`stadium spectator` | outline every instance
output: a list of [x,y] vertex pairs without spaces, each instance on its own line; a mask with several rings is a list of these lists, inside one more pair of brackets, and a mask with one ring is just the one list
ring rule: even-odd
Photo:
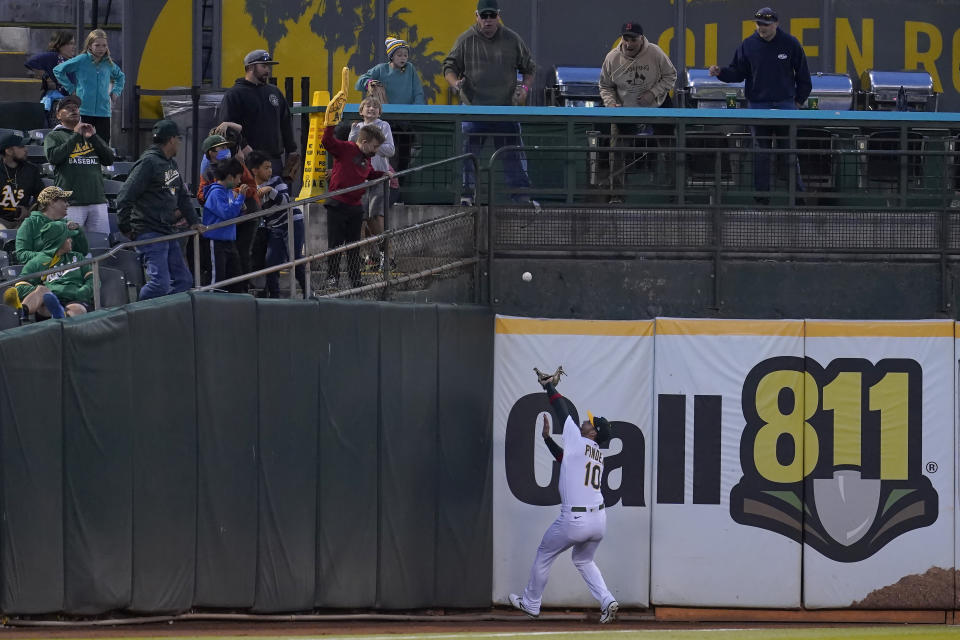
[[[238,159],[227,157],[216,162],[212,168],[214,181],[207,189],[202,221],[204,226],[214,225],[241,216],[245,198],[251,191],[249,185],[241,183],[245,167]],[[223,281],[240,275],[240,261],[235,242],[237,228],[235,224],[216,229],[205,231],[202,236],[208,241],[212,270],[210,282]],[[229,292],[243,293],[247,288],[237,283],[228,287]]]
[[[271,267],[290,261],[288,247],[288,216],[291,211],[293,215],[294,255],[296,260],[303,256],[305,230],[302,210],[294,207],[264,217],[264,225],[267,235],[267,248],[264,266]],[[264,154],[254,151],[247,156],[247,164],[256,179],[263,209],[268,209],[276,206],[288,204],[290,200],[288,185],[279,177],[272,174],[272,167],[268,166],[271,162]],[[279,272],[274,272],[266,275],[267,297],[279,298]],[[295,269],[295,275],[305,297],[309,297],[305,282],[305,265],[297,265]]]
[[[389,159],[395,155],[396,148],[390,124],[381,119],[381,103],[375,98],[367,97],[360,103],[359,112],[363,120],[353,123],[348,139],[351,143],[355,141],[364,126],[375,126],[380,129],[384,136],[384,142],[379,147],[371,162],[373,168],[384,173],[393,173]],[[390,204],[394,201],[399,185],[394,177],[390,182],[390,198],[385,203],[381,186],[363,194],[364,221],[368,235],[379,235],[383,233],[385,213]],[[371,258],[376,269],[382,268],[380,251],[374,246],[374,252]]]
[[59,124],[44,138],[44,151],[48,162],[54,166],[55,184],[65,191],[72,192],[72,201],[67,213],[68,219],[79,224],[88,232],[110,234],[107,200],[104,191],[101,165],[112,165],[115,160],[113,152],[91,124],[82,122],[79,113],[81,102],[79,97],[71,95],[61,100],[55,109]]
[[85,41],[82,53],[59,64],[54,69],[54,74],[58,83],[70,93],[75,93],[81,98],[80,113],[84,120],[94,126],[99,136],[109,145],[111,135],[110,129],[113,100],[120,96],[124,88],[125,76],[122,70],[111,58],[106,33],[100,29],[95,29],[89,33]]
[[[448,84],[459,94],[462,104],[481,105],[500,105],[525,104],[534,79],[535,65],[529,49],[519,35],[501,24],[498,0],[479,0],[475,14],[477,23],[459,36],[444,61],[443,72]],[[497,149],[511,145],[522,145],[520,124],[516,122],[467,122],[461,123],[467,153],[479,154],[488,135]],[[516,189],[530,187],[526,167],[526,160],[522,152],[510,152],[503,158],[507,186]],[[472,205],[475,191],[475,177],[472,163],[464,162],[462,204]],[[539,206],[527,196],[514,193],[512,197],[513,201],[527,201]],[[516,86],[517,72],[522,73],[522,85]]]
[[[605,107],[650,107],[673,106],[669,94],[676,82],[677,72],[669,58],[658,46],[645,38],[642,26],[638,21],[630,21],[623,24],[621,30],[621,43],[607,54],[602,64],[599,85],[601,97]],[[616,122],[611,123],[611,146],[632,146],[640,130],[636,124]],[[624,184],[625,163],[623,154],[611,152],[610,181],[611,189]],[[622,202],[622,196],[614,195],[610,198],[611,203]],[[672,127],[668,126],[656,133],[669,135]]]
[[73,250],[72,239],[79,231],[72,230],[62,221],[49,221],[40,231],[43,250],[31,258],[24,266],[23,273],[27,274],[39,272],[63,265],[63,270],[16,283],[15,288],[17,296],[22,302],[22,315],[28,315],[32,311],[41,317],[48,316],[55,318],[71,317],[85,313],[93,307],[92,271],[90,265],[84,265],[78,268],[67,266],[84,260],[85,256]]
[[[407,42],[394,37],[386,37],[385,45],[388,62],[376,65],[360,77],[355,85],[357,89],[365,92],[366,96],[378,98],[382,104],[425,104],[422,79],[418,70],[409,60],[410,48]],[[399,172],[409,167],[412,161],[412,153],[416,144],[412,126],[405,122],[394,122],[393,129],[395,136],[397,151],[391,163]]]
[[[174,157],[178,153],[182,139],[178,126],[172,120],[160,120],[153,128],[153,145],[141,155],[121,188],[117,201],[120,231],[135,240],[158,238],[176,232],[175,225],[183,217],[193,229],[202,229],[182,180]],[[187,267],[180,243],[175,239],[135,247],[144,262],[147,280],[140,292],[140,300],[147,299],[188,290],[193,285],[193,278]]]
[[[261,201],[254,176],[245,165],[246,155],[251,151],[244,138],[240,126],[234,123],[225,122],[211,130],[211,135],[203,141],[204,156],[201,162],[201,173],[198,200],[205,204],[205,191],[208,185],[214,181],[212,167],[217,161],[232,157],[240,160],[243,171],[241,183],[248,186],[249,190],[244,202],[243,215],[260,211]],[[247,273],[262,268],[265,259],[266,247],[266,239],[256,243],[262,220],[254,219],[238,223],[235,242],[239,256],[241,273]],[[206,254],[202,253],[201,257],[205,268],[207,260]],[[249,282],[244,282],[241,287],[249,288]],[[218,131],[224,131],[225,135],[214,133]]]
[[[294,167],[299,165],[300,158],[293,132],[290,109],[283,94],[269,82],[273,65],[278,64],[266,50],[253,50],[244,57],[245,76],[236,80],[234,86],[226,90],[219,109],[220,120],[224,123],[218,127],[215,133],[226,136],[226,123],[236,123],[242,127],[243,134],[252,149],[264,152],[271,160],[275,174],[289,177]],[[285,151],[289,167],[285,167],[282,156]]]
[[44,106],[50,126],[55,125],[55,114],[53,110],[57,101],[70,94],[65,87],[59,84],[54,75],[54,67],[76,55],[76,42],[73,33],[68,31],[56,31],[51,39],[47,51],[31,56],[25,63],[25,67],[33,71],[41,71],[41,102]]
[[354,88],[370,95],[373,88],[382,87],[385,98],[374,94],[382,103],[409,104],[426,104],[422,80],[418,70],[409,60],[410,48],[405,41],[392,37],[386,37],[385,44],[388,62],[376,65],[360,76]]
[[[803,48],[797,38],[779,29],[779,18],[777,12],[767,6],[758,10],[753,17],[756,24],[756,32],[745,39],[737,49],[730,65],[722,68],[714,65],[709,68],[709,73],[724,82],[744,82],[748,107],[752,109],[773,109],[796,110],[805,103],[812,89],[811,77]],[[771,154],[758,154],[754,159],[754,182],[756,191],[769,191]],[[753,126],[754,145],[759,148],[772,149],[774,135],[783,141],[787,132],[785,127]],[[796,163],[797,189],[804,190],[797,159]],[[762,204],[769,204],[769,197],[758,195],[757,200]]]
[[[337,140],[334,134],[334,128],[332,124],[325,127],[322,142],[323,146],[334,158],[328,189],[334,191],[355,186],[385,175],[372,167],[371,161],[384,141],[384,135],[378,127],[371,125],[362,127],[353,143]],[[360,240],[363,215],[361,204],[363,190],[357,190],[329,198],[325,203],[327,217],[328,247],[332,248]],[[348,251],[348,271],[352,286],[356,288],[362,285],[358,249]],[[339,283],[340,253],[329,257],[327,287],[337,287]]]
[[39,168],[27,160],[26,140],[17,133],[9,133],[0,137],[0,151],[4,172],[0,179],[0,228],[14,229],[28,215],[37,196],[44,187]]
[[[40,232],[45,225],[52,221],[62,221],[66,217],[72,192],[64,190],[56,186],[49,186],[42,190],[37,199],[37,210],[33,211],[23,222],[18,229],[15,242],[15,257],[20,264],[24,264],[43,250],[43,245]],[[72,238],[73,250],[84,255],[89,253],[88,241],[83,231],[76,222],[68,221],[67,225],[69,230],[78,232]]]

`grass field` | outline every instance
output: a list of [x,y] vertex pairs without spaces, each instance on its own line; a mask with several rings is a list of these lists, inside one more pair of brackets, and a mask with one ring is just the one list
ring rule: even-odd
[[[608,629],[593,631],[572,631],[562,632],[550,631],[470,633],[379,634],[375,635],[328,635],[312,636],[318,640],[566,640],[582,637],[588,640],[829,640],[880,640],[911,639],[934,640],[945,639],[960,640],[960,627],[950,627],[939,625],[909,627],[896,625],[879,627],[818,627],[789,629],[745,628],[670,630],[653,629],[649,630],[624,630]],[[177,640],[192,638],[199,640],[304,640],[311,636],[269,636],[246,635],[242,636],[177,636]],[[145,637],[135,637],[128,640],[150,640]],[[170,640],[170,637],[156,636],[157,640]],[[37,638],[43,638],[42,634],[38,633]],[[127,640],[115,638],[110,640]]]

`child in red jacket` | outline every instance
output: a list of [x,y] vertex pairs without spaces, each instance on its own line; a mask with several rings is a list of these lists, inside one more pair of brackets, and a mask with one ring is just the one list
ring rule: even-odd
[[[384,141],[384,135],[374,124],[362,127],[354,142],[344,142],[334,137],[334,126],[325,126],[322,142],[324,147],[334,158],[333,167],[329,183],[329,190],[334,191],[359,185],[367,181],[382,177],[384,173],[373,169],[370,161]],[[331,197],[325,203],[328,231],[328,247],[332,248],[360,240],[364,212],[361,203],[364,190],[360,189]],[[359,251],[354,249],[347,253],[349,277],[353,288],[361,286]],[[339,283],[340,254],[329,257],[327,287],[337,287]]]

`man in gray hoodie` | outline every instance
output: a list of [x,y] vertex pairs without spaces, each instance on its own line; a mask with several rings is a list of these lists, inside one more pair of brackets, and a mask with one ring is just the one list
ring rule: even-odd
[[[518,34],[500,23],[500,8],[497,0],[479,0],[476,11],[476,24],[458,37],[443,64],[444,76],[450,86],[459,94],[462,104],[477,105],[525,105],[534,78],[535,66],[530,50]],[[522,145],[519,122],[462,122],[466,153],[479,154],[488,135],[497,149],[510,145]],[[506,153],[503,161],[507,185],[514,189],[528,189],[530,185],[526,169],[526,160],[521,152]],[[475,187],[475,179],[472,162],[464,162],[462,204],[472,205]],[[528,201],[537,206],[526,194],[513,193],[513,201]],[[522,76],[522,83],[518,88],[516,78],[518,71]]]

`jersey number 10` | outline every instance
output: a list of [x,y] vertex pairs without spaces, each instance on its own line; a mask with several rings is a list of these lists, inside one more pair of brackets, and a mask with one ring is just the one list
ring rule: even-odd
[[585,486],[589,486],[599,490],[601,486],[602,467],[589,461],[587,461],[585,469],[585,477],[584,482]]

